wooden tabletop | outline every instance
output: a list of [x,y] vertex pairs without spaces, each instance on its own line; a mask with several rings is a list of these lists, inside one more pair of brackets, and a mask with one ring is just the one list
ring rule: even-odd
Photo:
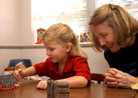
[[[113,88],[109,88],[101,84],[96,84],[92,83],[91,86],[87,87],[88,88],[74,89],[70,89],[70,93],[69,98],[133,98],[132,95],[133,95],[133,91],[130,89]],[[47,90],[40,90],[36,88],[36,83],[31,81],[30,82],[26,82],[22,84],[21,85],[21,86],[13,90],[4,91],[0,91],[0,98],[47,98]],[[138,94],[137,95],[138,97]]]

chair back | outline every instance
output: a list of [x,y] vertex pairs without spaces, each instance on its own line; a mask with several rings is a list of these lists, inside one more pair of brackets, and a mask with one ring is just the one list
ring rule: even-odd
[[100,83],[104,81],[105,77],[103,74],[97,73],[91,73],[91,80],[97,81],[97,83]]
[[21,62],[23,63],[24,66],[25,64],[25,67],[28,67],[32,65],[32,63],[30,59],[11,59],[9,62],[9,66],[11,67],[15,67],[16,65],[17,64]]

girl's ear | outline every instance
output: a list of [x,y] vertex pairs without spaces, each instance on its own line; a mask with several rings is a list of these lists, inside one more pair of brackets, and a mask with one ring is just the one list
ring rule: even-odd
[[70,43],[67,43],[66,50],[68,52],[70,52],[72,48],[72,43],[68,42]]

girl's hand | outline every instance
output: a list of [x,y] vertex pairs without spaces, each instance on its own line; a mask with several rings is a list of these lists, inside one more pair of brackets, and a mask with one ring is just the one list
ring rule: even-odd
[[47,89],[47,81],[45,80],[41,80],[37,85],[38,90],[39,89],[44,89],[42,90]]
[[19,70],[15,70],[13,73],[13,74],[17,81],[19,81],[23,79],[23,74],[22,69],[17,69]]
[[14,70],[13,74],[18,82],[19,81],[23,78],[23,69],[25,69],[25,67],[22,62],[18,62],[20,63],[16,64],[15,68],[15,72]]
[[24,66],[22,62],[21,62],[17,64],[16,63],[15,70],[21,69],[25,69],[26,68],[25,65]]

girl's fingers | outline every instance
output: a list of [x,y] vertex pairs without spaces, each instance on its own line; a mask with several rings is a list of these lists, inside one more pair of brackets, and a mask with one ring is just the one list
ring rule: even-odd
[[15,67],[16,70],[21,69],[25,69],[26,68],[25,65],[21,64],[17,64]]
[[46,89],[47,87],[47,82],[44,80],[40,81],[37,85],[37,88],[40,89]]
[[20,81],[22,78],[21,74],[21,70],[19,69],[20,70],[15,70],[13,73],[13,74],[17,81]]

